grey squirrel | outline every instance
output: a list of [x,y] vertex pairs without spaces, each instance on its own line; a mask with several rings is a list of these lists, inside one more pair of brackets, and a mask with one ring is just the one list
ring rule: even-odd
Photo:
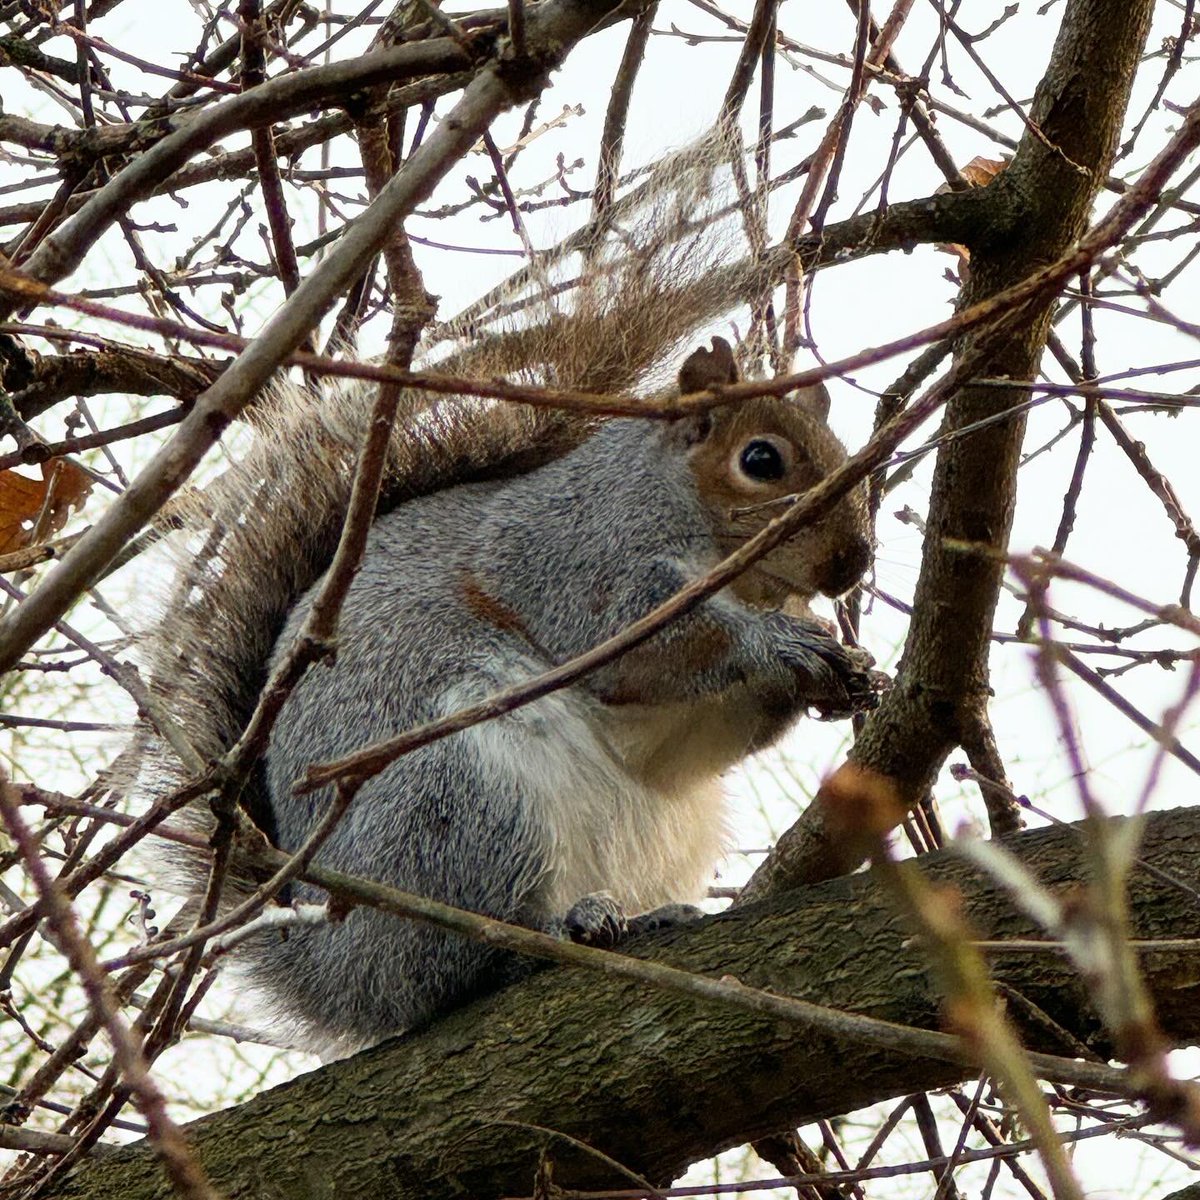
[[[296,850],[328,804],[328,793],[293,794],[303,769],[455,710],[586,650],[666,600],[765,524],[764,502],[806,490],[846,458],[828,424],[823,388],[801,397],[755,399],[668,421],[628,418],[591,422],[510,405],[469,405],[415,395],[395,434],[387,494],[341,612],[336,660],[312,667],[284,705],[247,804],[283,851]],[[870,559],[862,489],[691,613],[570,688],[404,756],[365,784],[316,861],[534,929],[600,937],[631,913],[635,929],[672,919],[703,894],[722,851],[726,822],[720,777],[732,764],[775,741],[807,708],[838,715],[870,705],[874,691],[864,654],[844,649],[805,607],[817,592],[837,596],[858,581]],[[331,554],[348,486],[346,470],[371,407],[368,389],[338,389],[316,406],[286,387],[259,407],[260,442],[193,516],[201,540],[151,640],[148,657],[157,692],[209,756],[235,740],[269,669],[300,628]],[[338,922],[253,936],[238,952],[249,982],[301,1042],[341,1053],[418,1025],[526,968],[510,954],[360,907]],[[583,322],[552,321],[540,352],[567,385],[631,387],[698,313],[660,315],[665,272],[646,272],[644,258],[632,286],[606,284],[611,301]],[[718,337],[684,361],[678,385],[685,393],[738,378],[730,345]],[[314,887],[297,885],[293,900],[324,900]],[[229,890],[253,887],[234,867]],[[608,357],[586,353],[589,337]]]

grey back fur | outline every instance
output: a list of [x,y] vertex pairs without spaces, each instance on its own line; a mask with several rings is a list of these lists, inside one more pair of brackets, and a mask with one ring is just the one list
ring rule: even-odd
[[[450,712],[578,653],[650,610],[730,549],[698,495],[681,430],[643,419],[594,423],[533,408],[407,395],[393,436],[381,509],[341,615],[337,659],[310,671],[282,710],[250,807],[270,811],[279,847],[292,851],[304,840],[329,797],[291,791],[303,768]],[[811,621],[754,612],[724,594],[640,649],[573,688],[405,756],[366,784],[320,854],[321,863],[508,920],[554,931],[579,897],[604,890],[634,913],[701,895],[725,839],[721,770],[775,737],[808,703],[836,706],[865,688],[861,670]],[[239,464],[181,514],[193,552],[145,649],[154,688],[205,758],[217,758],[237,739],[271,667],[300,628],[336,544],[370,404],[369,388],[333,388],[320,398],[283,384],[257,406],[255,445]],[[555,312],[517,332],[483,334],[450,364],[456,369],[621,392],[678,365],[678,343],[720,309],[707,284],[714,249],[697,212],[707,203],[708,164],[675,182],[651,251],[609,262],[585,288],[571,317]],[[525,968],[506,956],[458,938],[359,908],[337,923],[249,940],[241,964],[274,1013],[306,1043],[338,1053],[416,1025]],[[852,500],[802,564],[863,536],[860,498]],[[819,446],[825,471],[845,453],[820,421]],[[185,776],[164,751],[154,790],[163,791]],[[195,882],[206,872],[199,855],[183,865]],[[251,886],[234,865],[229,891]],[[198,804],[189,821],[205,829],[205,808]],[[324,898],[301,885],[297,899]]]

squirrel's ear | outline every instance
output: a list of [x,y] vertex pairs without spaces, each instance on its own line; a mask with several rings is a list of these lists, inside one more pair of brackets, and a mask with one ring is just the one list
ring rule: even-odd
[[724,338],[713,336],[710,349],[698,348],[686,359],[679,372],[679,387],[681,395],[703,390],[713,386],[737,382],[739,376],[732,348]]
[[819,383],[799,390],[795,394],[795,401],[823,422],[828,423],[830,407],[830,395],[824,383]]

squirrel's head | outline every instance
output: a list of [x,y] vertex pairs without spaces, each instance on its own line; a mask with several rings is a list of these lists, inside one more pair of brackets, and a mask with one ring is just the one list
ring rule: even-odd
[[[698,493],[707,506],[720,549],[727,554],[784,511],[775,501],[807,491],[846,460],[846,449],[828,427],[829,396],[823,385],[784,397],[758,397],[680,419],[673,433],[685,442]],[[735,593],[752,604],[776,607],[793,597],[806,601],[818,593],[836,597],[852,588],[866,571],[871,557],[865,484],[857,486],[827,515],[804,527],[730,586]],[[697,349],[685,362],[678,378],[684,394],[739,379],[731,347],[717,336],[711,350]]]

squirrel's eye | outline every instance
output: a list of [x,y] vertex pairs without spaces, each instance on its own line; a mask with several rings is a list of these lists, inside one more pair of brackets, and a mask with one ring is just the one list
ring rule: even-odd
[[749,442],[742,451],[740,457],[740,467],[747,477],[758,482],[770,482],[780,480],[784,475],[786,470],[783,456],[778,447],[771,442],[763,439],[756,439]]

